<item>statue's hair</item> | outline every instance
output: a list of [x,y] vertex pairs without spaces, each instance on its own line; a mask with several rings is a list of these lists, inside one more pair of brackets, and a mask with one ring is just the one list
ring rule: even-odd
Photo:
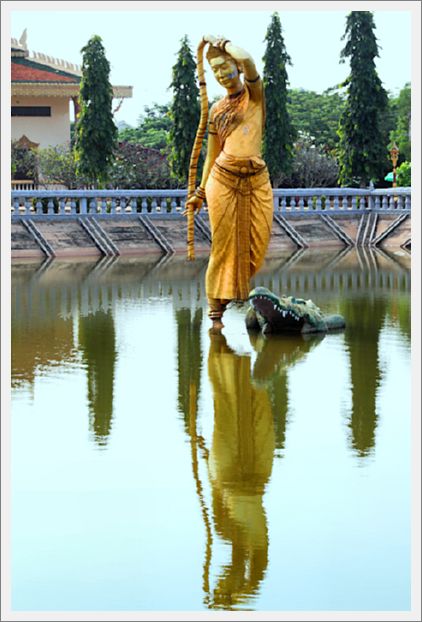
[[242,70],[242,69],[235,59],[226,52],[223,51],[219,48],[212,45],[209,45],[206,53],[206,57],[209,63],[210,63],[212,59],[219,57],[223,57],[230,60],[235,63],[240,74]]

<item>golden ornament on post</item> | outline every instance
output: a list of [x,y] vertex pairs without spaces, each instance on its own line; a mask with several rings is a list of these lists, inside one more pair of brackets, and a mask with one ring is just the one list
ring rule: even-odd
[[399,154],[399,150],[395,142],[394,142],[390,149],[390,156],[393,166],[393,181],[392,185],[393,187],[397,187],[396,178],[396,168]]

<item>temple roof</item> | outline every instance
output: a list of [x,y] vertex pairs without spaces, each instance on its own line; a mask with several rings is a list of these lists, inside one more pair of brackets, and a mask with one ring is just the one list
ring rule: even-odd
[[31,83],[74,83],[79,84],[80,80],[80,77],[65,71],[58,69],[30,60],[27,58],[12,58],[11,67],[11,79],[12,83],[20,82]]
[[[11,39],[11,83],[13,96],[35,96],[74,97],[78,95],[81,76],[81,67],[67,61],[36,52],[29,52],[27,45],[27,34],[25,29],[20,39]],[[112,86],[114,98],[132,98],[132,86]]]

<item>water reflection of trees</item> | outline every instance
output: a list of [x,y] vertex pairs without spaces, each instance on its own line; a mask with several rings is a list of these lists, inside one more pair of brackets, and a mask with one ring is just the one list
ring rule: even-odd
[[79,317],[79,345],[87,371],[88,389],[88,403],[90,415],[90,428],[95,440],[100,447],[106,447],[112,424],[114,379],[116,359],[115,329],[112,313],[99,310],[94,313]]
[[270,339],[265,338],[260,334],[251,332],[249,336],[251,344],[258,354],[253,370],[253,380],[256,385],[262,385],[266,387],[270,400],[274,423],[276,448],[279,456],[284,448],[289,404],[288,379],[288,369],[301,359],[324,338],[324,335],[272,335]]
[[203,313],[202,308],[198,308],[192,313],[190,309],[186,308],[176,309],[177,334],[178,384],[178,403],[180,412],[184,414],[185,432],[189,431],[190,420],[192,408],[197,411],[201,369],[202,368],[201,331],[202,319]]
[[347,319],[347,329],[345,333],[345,341],[349,354],[351,374],[352,408],[349,424],[351,435],[351,445],[360,457],[364,457],[371,453],[375,445],[375,436],[378,419],[376,404],[378,390],[381,378],[379,363],[379,338],[386,314],[387,304],[382,298],[371,302],[363,298],[342,301],[341,312]]
[[50,312],[49,302],[32,290],[30,279],[12,286],[11,323],[11,379],[12,387],[18,387],[24,382],[33,384],[38,369],[46,368],[59,365],[64,361],[71,361],[75,359],[72,320],[63,318]]

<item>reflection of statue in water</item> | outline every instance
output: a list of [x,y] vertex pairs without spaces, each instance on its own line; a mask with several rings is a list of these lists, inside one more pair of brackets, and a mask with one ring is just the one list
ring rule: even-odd
[[213,513],[215,529],[220,536],[231,544],[231,561],[223,569],[217,580],[210,603],[211,607],[229,609],[257,594],[260,583],[264,576],[268,561],[268,532],[263,500],[265,486],[271,474],[275,443],[275,439],[271,404],[266,387],[257,387],[251,381],[250,356],[238,356],[228,346],[222,334],[210,335],[211,340],[208,364],[208,369],[214,395],[214,428],[212,444],[209,456],[209,471],[212,491]]
[[79,323],[79,343],[83,359],[87,367],[88,385],[88,399],[90,414],[90,428],[98,445],[102,448],[106,446],[111,427],[113,408],[114,375],[116,359],[115,334],[114,320],[110,312],[105,312],[100,310],[86,316],[80,316]]
[[[214,424],[211,448],[206,447],[205,440],[198,431],[197,416],[201,364],[202,360],[200,341],[202,319],[200,310],[182,309],[176,312],[178,340],[179,405],[184,417],[185,429],[189,435],[192,455],[192,468],[206,533],[206,543],[203,571],[204,602],[210,609],[232,609],[247,605],[250,599],[257,595],[268,564],[269,537],[263,499],[265,488],[271,474],[275,449],[284,447],[286,416],[288,406],[286,377],[288,368],[300,359],[323,339],[324,335],[276,337],[266,338],[259,333],[250,333],[250,342],[258,354],[251,374],[251,356],[237,354],[230,348],[222,334],[210,332],[208,371],[214,398]],[[210,575],[214,542],[214,531],[231,546],[231,560],[219,570],[214,586],[210,587]],[[199,465],[201,457],[206,460],[211,488],[212,508],[207,507]]]
[[[247,52],[228,41],[207,35],[198,47],[198,69],[201,91],[201,121],[192,154],[190,180],[196,172],[195,156],[199,154],[203,135],[202,118],[206,119],[208,105],[205,81],[202,75],[202,49],[208,43],[207,58],[216,79],[226,91],[226,96],[212,106],[208,118],[208,143],[201,184],[187,202],[188,228],[193,231],[193,213],[199,211],[206,197],[212,235],[212,245],[206,277],[206,289],[209,307],[209,315],[216,330],[222,329],[221,318],[229,300],[246,300],[250,287],[250,279],[261,266],[269,243],[273,213],[273,197],[267,168],[261,157],[261,149],[264,121],[264,98],[263,85],[253,60]],[[244,82],[239,78],[242,72],[244,76]]]

